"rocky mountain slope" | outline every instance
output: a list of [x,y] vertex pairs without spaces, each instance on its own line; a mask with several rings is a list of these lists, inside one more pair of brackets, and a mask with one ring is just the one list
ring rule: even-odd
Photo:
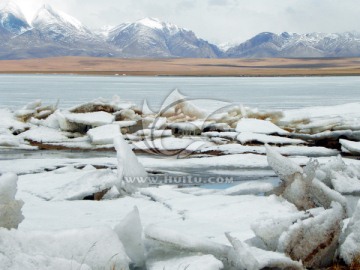
[[243,58],[286,57],[304,58],[315,57],[355,57],[360,56],[360,34],[355,32],[351,32],[335,34],[315,33],[304,34],[290,33],[285,32],[279,35],[273,33],[265,32],[257,35],[250,40],[228,49],[226,53],[228,57]]
[[283,33],[279,35],[267,32],[261,33],[247,41],[237,45],[218,47],[196,36],[195,32],[180,27],[174,24],[163,22],[154,18],[146,18],[133,22],[121,24],[115,27],[104,27],[96,31],[88,28],[79,21],[71,16],[48,5],[42,6],[35,15],[33,20],[29,23],[18,6],[10,0],[0,5],[0,59],[20,59],[62,56],[122,57],[127,58],[253,58],[279,57],[296,58],[331,57],[360,57],[360,34],[353,32],[335,34],[313,33],[307,34]]

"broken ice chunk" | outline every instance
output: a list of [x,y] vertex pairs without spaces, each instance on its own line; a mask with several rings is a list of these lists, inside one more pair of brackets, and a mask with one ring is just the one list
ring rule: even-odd
[[129,145],[124,139],[121,135],[114,138],[114,142],[115,148],[117,152],[118,166],[118,182],[117,187],[119,191],[123,190],[128,193],[132,193],[136,192],[139,187],[148,187],[147,177],[147,173],[143,166],[138,160],[136,156]]
[[17,175],[11,173],[7,173],[0,176],[0,227],[4,228],[9,229],[17,228],[22,221],[24,217],[23,217],[21,209],[24,203],[20,200],[15,200],[15,195],[17,191],[17,183],[18,179]]
[[119,136],[120,132],[120,128],[118,125],[114,124],[109,124],[111,125],[106,125],[94,128],[89,130],[87,133],[91,140],[91,143],[97,145],[103,145],[112,144],[114,140],[114,137]]
[[342,146],[344,148],[350,152],[355,155],[360,155],[360,142],[355,142],[343,139],[340,139],[340,143]]
[[358,202],[356,209],[352,217],[349,222],[345,232],[341,235],[340,253],[340,257],[345,261],[347,265],[350,265],[360,258],[360,202]]
[[145,236],[150,239],[160,242],[165,245],[171,246],[178,249],[192,252],[196,252],[204,254],[211,254],[218,258],[227,258],[228,253],[231,249],[229,246],[216,243],[211,241],[207,239],[198,238],[193,236],[188,235],[184,235],[173,230],[166,228],[162,228],[155,225],[149,225],[145,230]]
[[101,112],[81,113],[68,113],[64,115],[65,117],[69,122],[74,123],[86,125],[95,127],[103,125],[110,124],[115,120],[114,116],[108,113],[100,111]]
[[273,134],[284,135],[288,133],[290,133],[289,132],[282,129],[271,122],[269,121],[256,119],[246,118],[242,118],[238,123],[236,129],[237,132],[248,132],[264,134],[269,134],[267,135]]
[[230,235],[231,234],[226,233],[226,235],[233,247],[233,250],[229,252],[229,256],[230,264],[235,267],[235,269],[243,270],[247,270],[274,269],[289,269],[300,270],[304,269],[301,262],[294,261],[283,254],[277,252],[267,251],[255,247],[251,247],[235,238]]
[[279,153],[273,148],[266,144],[267,159],[270,166],[275,172],[275,173],[279,175],[280,179],[286,182],[292,181],[295,174],[298,173],[302,173],[303,171],[301,167],[292,161],[290,159],[283,156]]
[[303,221],[298,221],[282,234],[279,241],[278,251],[283,252],[289,256],[294,260],[301,260],[306,267],[317,268],[325,267],[329,266],[332,262],[337,246],[342,227],[342,221],[345,216],[344,208],[339,203],[333,203],[331,209],[326,210],[313,218],[309,218]]
[[143,267],[145,264],[145,252],[144,245],[142,239],[143,228],[141,222],[138,208],[134,207],[133,211],[128,214],[114,229],[114,230],[123,244],[126,252],[129,257],[134,265],[134,267]]

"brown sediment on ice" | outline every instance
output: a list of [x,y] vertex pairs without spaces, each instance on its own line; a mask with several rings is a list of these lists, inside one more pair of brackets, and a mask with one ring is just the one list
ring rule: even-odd
[[74,147],[70,147],[65,145],[46,143],[38,142],[30,140],[26,140],[31,144],[29,145],[38,147],[39,150],[54,150],[63,151],[67,150],[76,151],[90,151],[107,152],[105,151],[115,152],[115,148],[114,147],[108,148],[90,148]]

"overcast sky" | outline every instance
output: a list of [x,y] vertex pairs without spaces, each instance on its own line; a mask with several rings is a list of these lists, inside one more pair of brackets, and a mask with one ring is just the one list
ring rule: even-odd
[[104,25],[115,25],[128,21],[134,21],[146,17],[155,17],[165,21],[172,22],[181,27],[191,29],[200,37],[216,43],[243,41],[260,32],[268,31],[279,33],[284,31],[301,33],[310,32],[338,32],[360,30],[360,0],[354,0],[13,0],[22,7],[26,16],[30,19],[41,5],[46,3],[75,17],[91,28],[97,28]]

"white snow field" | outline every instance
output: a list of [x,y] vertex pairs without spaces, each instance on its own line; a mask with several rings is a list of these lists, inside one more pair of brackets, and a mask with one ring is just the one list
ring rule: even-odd
[[164,103],[162,111],[152,112],[147,106],[140,108],[117,97],[110,100],[101,98],[63,110],[42,104],[41,100],[37,100],[16,111],[0,108],[0,269],[21,270],[79,269],[84,270],[122,269],[177,270],[193,269],[214,270],[223,269],[238,270],[326,268],[339,261],[344,267],[356,264],[360,257],[360,146],[360,104],[355,103],[329,107],[320,107],[286,111],[267,111],[235,105],[209,112],[176,91]]

